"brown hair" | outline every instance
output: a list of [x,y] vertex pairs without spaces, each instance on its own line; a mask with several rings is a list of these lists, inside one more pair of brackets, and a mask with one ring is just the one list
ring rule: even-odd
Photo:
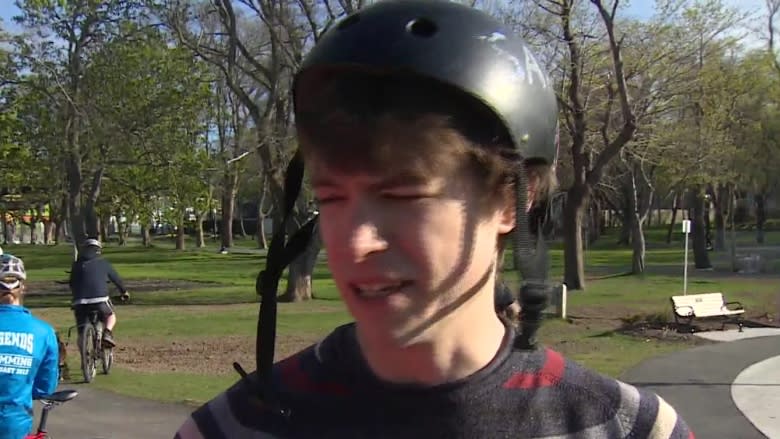
[[[440,82],[400,73],[384,74],[362,70],[321,69],[307,74],[296,86],[296,124],[304,157],[309,162],[323,163],[329,168],[345,172],[392,172],[401,170],[420,176],[438,172],[443,174],[460,169],[468,170],[483,189],[487,206],[494,207],[512,193],[517,167],[524,163],[516,154],[509,135],[502,121],[486,106],[476,99]],[[536,190],[535,199],[540,199],[554,187],[554,174],[548,164],[526,163],[526,171]],[[403,149],[397,145],[409,145]]]

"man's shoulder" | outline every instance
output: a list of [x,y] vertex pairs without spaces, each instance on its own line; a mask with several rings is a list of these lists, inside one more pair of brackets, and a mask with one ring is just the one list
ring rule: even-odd
[[[217,439],[237,437],[256,438],[265,438],[285,429],[284,414],[276,407],[270,406],[260,396],[258,372],[253,372],[239,380],[226,390],[194,411],[178,432],[178,437],[182,439]],[[324,340],[308,347],[285,359],[274,364],[271,382],[275,395],[284,407],[305,403],[329,393],[339,394],[340,385],[328,380],[329,373],[321,360],[319,347],[334,334]]]
[[688,427],[672,406],[655,393],[593,370],[551,349],[544,349],[540,354],[535,370],[516,374],[506,383],[511,386],[520,387],[550,388],[548,402],[563,413],[577,413],[580,419],[574,420],[572,424],[586,425],[597,437],[676,438],[688,438]]

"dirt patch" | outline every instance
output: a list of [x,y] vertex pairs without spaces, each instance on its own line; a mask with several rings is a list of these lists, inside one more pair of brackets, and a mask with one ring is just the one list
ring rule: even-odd
[[[235,375],[232,364],[235,360],[248,370],[255,369],[255,336],[228,336],[192,339],[180,337],[163,340],[144,341],[140,340],[119,340],[120,344],[116,350],[116,361],[123,368],[138,372],[171,372],[216,375]],[[583,330],[601,330],[618,333],[646,340],[651,339],[694,346],[712,342],[693,335],[688,327],[678,327],[667,313],[636,314],[636,306],[610,304],[608,311],[599,306],[578,307],[576,316],[570,316],[571,332],[575,333]],[[320,340],[322,334],[283,334],[277,341],[276,360],[283,359]],[[780,292],[774,298],[778,308],[778,314],[747,312],[745,327],[780,326],[775,316],[780,314]],[[720,330],[721,322],[704,320],[696,323],[694,329],[698,331]],[[577,351],[577,343],[563,340],[550,341],[568,354]],[[68,346],[68,354],[75,358],[79,355],[74,342]],[[332,306],[324,306],[320,309],[311,309],[306,312],[323,311],[334,311]],[[619,316],[623,318],[606,318],[605,315]],[[726,328],[736,327],[731,325]],[[592,348],[587,346],[582,349]]]
[[[115,352],[116,363],[123,368],[138,372],[170,372],[215,375],[237,375],[231,364],[237,361],[248,371],[255,370],[255,338],[251,336],[229,336],[211,338],[193,339],[178,338],[165,341],[152,341],[120,340]],[[323,336],[311,334],[312,335],[283,335],[277,340],[276,359],[283,359],[320,340]],[[68,353],[77,356],[77,349],[72,345],[73,352]]]
[[[139,280],[125,280],[124,283],[126,288],[133,293],[138,292],[153,292],[166,291],[189,290],[197,288],[206,288],[219,286],[220,284],[212,282],[157,279],[141,279]],[[52,295],[70,295],[70,291],[68,285],[54,281],[29,281],[27,284],[29,295],[37,295],[41,296]]]
[[[602,329],[606,332],[614,332],[647,340],[652,339],[673,342],[689,343],[693,345],[705,344],[710,342],[699,337],[694,336],[692,332],[711,331],[719,331],[722,327],[722,320],[718,318],[695,320],[692,325],[677,324],[672,317],[671,312],[637,313],[635,306],[610,304],[607,311],[602,307],[578,307],[575,315],[571,315],[569,321],[576,326],[586,329]],[[763,307],[761,311],[755,311],[748,308],[743,316],[743,324],[744,328],[767,327],[780,327],[777,315],[764,311],[772,307]],[[727,323],[724,329],[734,329],[739,326],[732,323]],[[780,292],[775,298],[780,313]],[[605,317],[605,315],[617,317]]]

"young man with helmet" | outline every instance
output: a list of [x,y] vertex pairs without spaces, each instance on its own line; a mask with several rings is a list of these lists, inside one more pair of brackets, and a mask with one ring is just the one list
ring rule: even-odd
[[26,273],[22,260],[9,254],[0,255],[0,439],[21,439],[31,430],[32,422],[33,399],[54,393],[59,380],[58,355],[58,345],[54,329],[48,324],[32,315],[22,304],[25,288]]
[[[91,311],[97,310],[105,326],[103,334],[103,342],[112,346],[116,345],[112,332],[116,324],[116,316],[109,295],[107,282],[111,280],[121,293],[120,297],[121,301],[129,300],[129,294],[125,288],[121,279],[109,261],[101,256],[102,245],[98,239],[90,238],[85,240],[79,252],[77,260],[73,262],[70,272],[69,283],[72,295],[72,302],[76,323],[81,328],[83,324],[87,323]],[[81,336],[81,330],[79,330],[79,340]]]
[[[310,174],[320,213],[317,226],[325,246],[333,279],[355,322],[338,328],[317,344],[274,365],[276,287],[285,265],[294,259],[312,233],[314,222],[307,223],[285,243],[283,232],[275,236],[257,286],[262,297],[257,346],[257,372],[248,375],[236,364],[243,379],[194,412],[175,435],[180,439],[265,438],[497,438],[501,437],[692,438],[684,421],[658,396],[588,370],[552,351],[535,347],[534,334],[548,292],[546,251],[530,244],[527,210],[552,187],[557,148],[557,108],[553,85],[522,41],[489,15],[453,2],[434,0],[398,0],[377,2],[335,24],[309,52],[294,82],[295,117],[300,149],[288,170],[284,211],[287,222],[300,188],[303,163]],[[496,262],[510,239],[521,263],[520,328],[503,323],[495,311]]]

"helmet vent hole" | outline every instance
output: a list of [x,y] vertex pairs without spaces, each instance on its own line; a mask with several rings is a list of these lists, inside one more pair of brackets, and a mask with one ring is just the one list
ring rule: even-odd
[[406,27],[407,31],[416,36],[426,38],[432,37],[438,30],[437,24],[431,20],[427,18],[422,17],[411,20]]
[[360,17],[359,14],[354,14],[349,16],[342,21],[337,25],[337,29],[340,30],[344,30],[360,21]]

